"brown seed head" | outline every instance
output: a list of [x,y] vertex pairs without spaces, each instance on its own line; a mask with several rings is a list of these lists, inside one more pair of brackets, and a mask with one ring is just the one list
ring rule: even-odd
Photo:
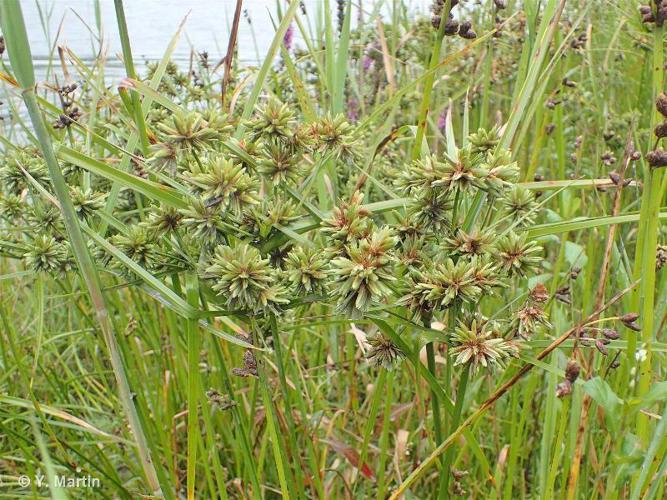
[[602,330],[602,333],[604,337],[610,340],[616,340],[621,337],[620,336],[618,332],[616,330],[607,328]]
[[445,26],[444,31],[445,36],[451,36],[456,35],[459,29],[459,25],[457,21],[456,21],[452,19],[448,20]]
[[667,121],[659,124],[655,127],[654,132],[657,138],[662,138],[667,137]]
[[570,395],[572,391],[572,383],[568,380],[564,380],[564,381],[558,384],[557,386],[556,393],[556,397],[561,398]]
[[456,468],[452,468],[451,471],[453,478],[458,481],[469,474],[468,471],[455,469]]
[[595,346],[598,351],[605,356],[609,355],[608,354],[608,351],[601,339],[596,339],[595,342]]
[[579,376],[580,372],[580,366],[576,360],[570,359],[568,362],[565,372],[565,376],[568,381],[572,383],[576,381]]
[[620,317],[621,322],[628,328],[634,331],[641,331],[641,327],[635,322],[640,316],[636,313],[628,313]]
[[547,289],[544,284],[538,283],[530,292],[530,298],[536,302],[542,303],[548,301],[549,294]]
[[657,97],[656,102],[656,107],[657,111],[665,117],[667,117],[667,94],[663,93],[662,93]]
[[656,168],[667,166],[667,152],[662,149],[656,149],[656,150],[648,152],[645,157],[651,167]]
[[658,245],[656,255],[656,265],[657,269],[662,269],[667,263],[667,246],[663,245]]
[[469,40],[477,38],[477,35],[475,31],[471,29],[463,33],[459,32],[459,36],[464,39],[468,39]]

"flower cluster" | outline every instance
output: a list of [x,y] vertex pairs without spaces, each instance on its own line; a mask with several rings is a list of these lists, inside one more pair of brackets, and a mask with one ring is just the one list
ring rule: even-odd
[[[182,112],[168,113],[153,108],[147,117],[152,133],[147,157],[131,156],[127,166],[156,189],[156,182],[169,187],[174,198],[160,197],[160,202],[126,188],[116,189],[104,176],[85,171],[80,163],[63,165],[76,213],[84,225],[104,228],[105,245],[89,243],[99,266],[125,282],[145,279],[148,272],[156,279],[186,271],[197,274],[207,299],[237,316],[285,315],[314,303],[331,306],[331,313],[353,320],[388,310],[425,320],[451,314],[459,321],[449,338],[458,363],[486,366],[501,364],[517,346],[499,334],[494,322],[462,319],[471,311],[483,311],[486,298],[499,293],[514,280],[524,280],[541,266],[541,247],[522,230],[540,215],[533,193],[517,185],[518,169],[509,151],[500,147],[498,129],[480,130],[467,136],[464,148],[448,147],[446,154],[427,154],[406,165],[402,148],[392,143],[377,158],[378,168],[389,189],[382,190],[360,178],[362,154],[373,138],[360,132],[341,115],[302,120],[295,107],[271,97],[262,103],[249,119],[241,121],[217,110],[186,106]],[[24,259],[31,269],[60,276],[74,265],[60,214],[47,195],[51,190],[43,159],[28,147],[0,166],[0,179],[4,181],[0,204],[5,225],[39,227],[42,237],[29,239],[19,231],[3,238],[0,247],[5,254]],[[547,320],[527,305],[504,319],[511,335],[527,336]],[[382,334],[370,339],[369,361],[390,368],[404,356],[399,348]],[[175,69],[169,67],[166,81],[176,98],[190,91]],[[404,197],[389,213],[381,207],[393,187]],[[326,189],[335,180],[337,203],[328,211]],[[317,177],[321,189],[311,189]]]
[[504,338],[499,331],[495,323],[484,319],[475,318],[468,322],[460,321],[454,332],[449,336],[452,344],[451,353],[456,365],[470,364],[473,370],[481,368],[491,368],[495,366],[503,367],[508,359],[517,355],[520,345],[515,341]]

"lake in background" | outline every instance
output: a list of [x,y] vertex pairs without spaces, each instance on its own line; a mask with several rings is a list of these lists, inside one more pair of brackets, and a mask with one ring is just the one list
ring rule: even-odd
[[[184,30],[172,59],[180,65],[188,67],[191,51],[208,51],[211,64],[216,64],[225,54],[236,3],[236,0],[125,0],[124,4],[134,59],[140,72],[145,61],[159,60],[184,17],[188,15]],[[54,44],[67,46],[84,61],[91,61],[99,47],[94,0],[21,0],[36,68],[38,80],[44,78],[49,56]],[[273,21],[276,17],[276,0],[243,0],[244,14],[239,27],[238,40],[239,59],[244,63],[254,65],[266,54],[274,35]],[[108,67],[106,75],[112,79],[124,77],[124,69],[118,56],[121,52],[113,0],[101,0],[100,5],[102,38],[107,49]],[[324,0],[303,0],[304,4],[312,23],[322,13]],[[355,0],[353,4],[353,20],[357,19],[360,3],[367,19],[378,0]],[[427,13],[430,0],[404,0],[412,12]],[[394,0],[384,0],[382,10],[385,15]],[[40,11],[47,17],[48,36],[45,32]],[[336,0],[330,0],[332,14],[335,20]],[[299,35],[295,33],[295,43],[299,43]],[[281,0],[283,11],[287,3]]]

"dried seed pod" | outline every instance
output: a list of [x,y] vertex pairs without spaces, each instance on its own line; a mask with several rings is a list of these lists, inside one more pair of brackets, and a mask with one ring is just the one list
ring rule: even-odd
[[506,8],[507,6],[507,0],[494,0],[494,3],[496,7],[496,9],[501,10]]
[[616,330],[607,328],[602,330],[602,335],[607,339],[612,340],[616,340],[620,338],[619,334]]
[[445,26],[444,31],[445,36],[453,36],[457,34],[459,29],[459,25],[457,21],[456,21],[452,19],[448,20]]
[[655,136],[660,139],[661,138],[667,137],[667,121],[659,124],[655,127],[654,132]]
[[460,483],[461,482],[455,481],[453,485],[452,491],[453,495],[462,497],[467,495],[467,493],[462,487]]
[[569,380],[565,380],[563,381],[557,385],[556,392],[556,396],[557,398],[561,398],[570,395],[572,392],[572,384]]
[[667,152],[662,149],[656,149],[656,150],[648,152],[645,157],[651,167],[656,168],[667,166]]
[[568,361],[567,366],[565,370],[565,376],[568,381],[572,383],[576,381],[579,376],[580,372],[580,366],[576,360],[572,359]]
[[452,467],[451,472],[451,473],[454,479],[458,481],[462,480],[461,479],[469,474],[469,472],[464,470],[460,470],[453,468]]
[[579,340],[579,341],[582,345],[587,347],[591,346],[591,339],[587,337],[583,337],[583,335]]
[[667,2],[663,1],[658,4],[657,11],[655,17],[656,26],[661,27],[664,25],[665,20],[667,20]]
[[630,155],[630,159],[633,161],[638,161],[641,157],[641,153],[638,151],[632,151],[634,152]]
[[229,398],[227,395],[223,395],[218,391],[214,389],[209,389],[206,393],[209,403],[215,408],[219,409],[223,411],[227,410],[237,405],[237,403]]
[[631,330],[637,332],[641,331],[641,327],[637,323],[637,319],[639,319],[639,314],[635,313],[627,313],[620,317],[622,323]]
[[655,22],[655,18],[652,12],[649,12],[649,13],[642,16],[642,23],[647,24]]
[[555,298],[561,302],[568,305],[571,305],[572,301],[571,300],[571,293],[569,285],[568,285],[557,290],[555,294]]
[[0,36],[0,56],[2,56],[5,50],[5,44],[4,37],[2,36]]
[[656,107],[657,111],[665,117],[667,118],[667,94],[663,93],[660,93],[656,99]]
[[607,151],[601,155],[601,161],[607,166],[609,166],[616,163],[617,160],[613,153],[609,151]]
[[581,49],[584,47],[587,40],[587,37],[586,33],[582,33],[582,34],[578,36],[578,37],[571,41],[570,46],[574,49],[576,50]]
[[502,35],[502,31],[504,20],[498,16],[496,16],[495,21],[495,31],[492,36],[495,38],[500,38]]
[[667,246],[663,245],[658,245],[657,251],[656,254],[656,265],[657,269],[662,269],[667,263]]
[[460,24],[458,33],[461,38],[468,39],[473,39],[477,37],[476,32],[472,29],[472,25],[470,21],[465,21]]
[[620,181],[621,183],[621,178],[619,174],[615,171],[611,171],[608,175],[610,179],[615,185],[619,185]]
[[630,312],[632,313],[627,313],[621,316],[621,321],[626,322],[631,322],[635,321],[639,318],[639,314],[634,312]]
[[254,353],[250,350],[246,350],[243,357],[243,362],[244,364],[243,368],[233,368],[232,373],[237,376],[244,377],[252,376],[254,377],[258,377],[257,365],[257,361]]
[[619,367],[620,366],[620,362],[617,358],[613,360],[609,366],[611,369],[615,369]]
[[536,302],[542,303],[548,301],[549,294],[547,289],[544,284],[538,283],[530,292],[530,298]]
[[609,355],[608,354],[608,351],[602,339],[596,339],[595,342],[595,346],[598,351],[605,356]]

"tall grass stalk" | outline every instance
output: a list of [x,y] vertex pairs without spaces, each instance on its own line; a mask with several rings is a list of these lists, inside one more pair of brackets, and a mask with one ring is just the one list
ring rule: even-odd
[[[123,3],[123,0],[114,0],[114,4],[121,43],[123,55],[123,59],[126,69],[128,78],[136,79],[136,75],[129,37],[129,31],[127,25]],[[139,96],[137,92],[131,91],[132,110],[136,126],[140,137],[143,154],[147,155],[149,146],[149,142],[145,120]]]
[[[664,197],[663,183],[664,169],[654,169],[649,166],[647,170],[647,186],[644,191],[642,199],[642,210],[639,223],[644,232],[642,240],[638,240],[638,254],[642,258],[637,258],[636,262],[641,269],[641,330],[642,348],[646,353],[644,358],[637,365],[639,375],[637,388],[637,392],[640,397],[646,394],[649,390],[653,375],[653,355],[655,298],[656,280],[656,255],[657,251],[660,207]],[[655,27],[654,34],[652,73],[652,85],[654,101],[664,89],[664,27]],[[637,433],[640,439],[644,444],[648,444],[650,423],[649,418],[640,411],[637,415]],[[651,115],[651,123],[656,125],[659,114],[655,110]]]
[[62,212],[64,221],[79,268],[87,287],[101,331],[109,350],[112,366],[119,390],[119,397],[129,421],[146,478],[151,489],[159,495],[161,490],[147,443],[143,428],[132,399],[132,393],[106,306],[99,276],[86,244],[63,176],[54,153],[51,138],[46,128],[38,106],[35,94],[35,80],[31,53],[19,0],[8,0],[0,4],[0,20],[10,55],[13,71],[22,90],[22,96],[26,106],[47,165],[57,199]]

